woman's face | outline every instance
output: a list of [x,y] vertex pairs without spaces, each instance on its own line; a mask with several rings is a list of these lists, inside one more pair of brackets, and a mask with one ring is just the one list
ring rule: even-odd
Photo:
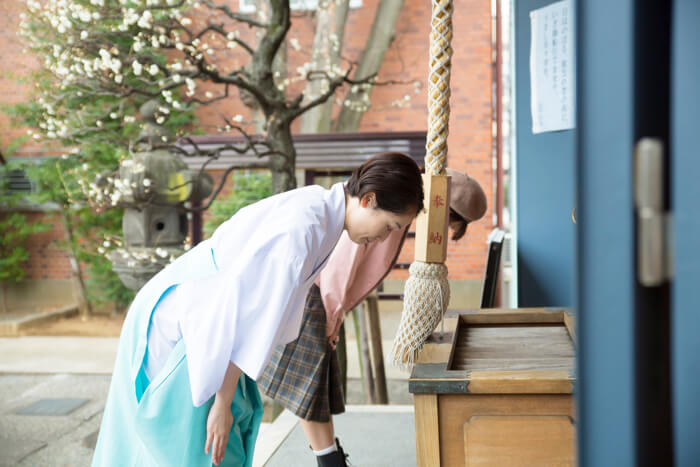
[[349,201],[350,205],[346,217],[346,229],[351,240],[356,243],[365,244],[379,240],[384,240],[392,232],[406,228],[412,221],[417,213],[411,208],[408,213],[398,214],[377,208],[375,193],[367,193],[360,199],[351,197]]

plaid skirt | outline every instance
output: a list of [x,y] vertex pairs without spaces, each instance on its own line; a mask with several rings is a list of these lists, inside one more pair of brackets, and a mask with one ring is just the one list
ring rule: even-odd
[[314,284],[307,295],[302,323],[299,337],[294,341],[278,347],[273,354],[269,363],[258,381],[259,388],[270,397],[301,418],[312,421],[329,422],[332,414],[344,413],[345,409],[337,352],[331,348],[326,335],[326,313],[321,299],[319,287]]

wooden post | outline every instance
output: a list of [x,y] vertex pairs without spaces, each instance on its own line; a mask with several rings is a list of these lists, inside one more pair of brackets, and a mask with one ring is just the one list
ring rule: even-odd
[[388,397],[384,363],[378,305],[378,298],[374,295],[369,295],[366,300],[366,307],[368,326],[371,348],[371,354],[375,377],[375,392],[377,404],[388,404]]
[[344,397],[347,399],[347,345],[345,329],[343,323],[340,327],[338,335],[339,339],[336,348],[339,366],[339,368],[341,375],[341,380]]
[[[362,308],[355,316],[359,318],[358,321],[359,334],[357,337],[361,349],[360,356],[360,363],[362,368],[363,378],[363,384],[365,395],[365,401],[370,404],[376,404],[375,388],[372,367],[369,352],[369,342],[367,328],[367,323],[365,317],[365,312]],[[366,307],[365,302],[361,306]]]
[[416,220],[415,255],[415,260],[428,263],[444,263],[446,257],[448,217],[449,213],[449,185],[450,177],[446,175],[440,175],[424,174],[423,177],[425,198],[424,199],[425,209],[418,216]]
[[416,446],[417,462],[418,467],[436,467],[440,466],[440,445],[439,430],[438,407],[438,394],[414,394]]

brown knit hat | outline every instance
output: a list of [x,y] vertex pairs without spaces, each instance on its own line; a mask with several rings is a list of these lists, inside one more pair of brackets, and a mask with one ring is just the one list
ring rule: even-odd
[[466,174],[453,169],[446,168],[447,176],[451,176],[450,193],[450,209],[457,214],[467,223],[478,220],[486,213],[487,207],[487,202],[485,193],[477,181]]

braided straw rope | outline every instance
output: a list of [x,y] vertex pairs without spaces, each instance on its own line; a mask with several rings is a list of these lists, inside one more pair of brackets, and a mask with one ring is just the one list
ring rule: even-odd
[[430,41],[430,66],[428,88],[428,105],[429,115],[425,162],[426,172],[436,175],[445,175],[448,130],[450,111],[449,101],[450,95],[451,59],[453,51],[450,45],[452,37],[452,15],[453,9],[452,0],[433,0]]
[[[447,267],[441,263],[427,263],[415,261],[409,268],[410,276],[405,285],[404,302],[404,309],[398,331],[391,352],[393,365],[407,369],[413,365],[425,341],[440,321],[449,303],[450,295],[449,284],[447,280]],[[430,42],[430,66],[428,96],[429,116],[425,163],[426,173],[434,175],[445,175],[448,129],[450,110],[449,104],[450,92],[450,73],[452,50],[450,44],[452,37],[452,0],[433,0]]]

